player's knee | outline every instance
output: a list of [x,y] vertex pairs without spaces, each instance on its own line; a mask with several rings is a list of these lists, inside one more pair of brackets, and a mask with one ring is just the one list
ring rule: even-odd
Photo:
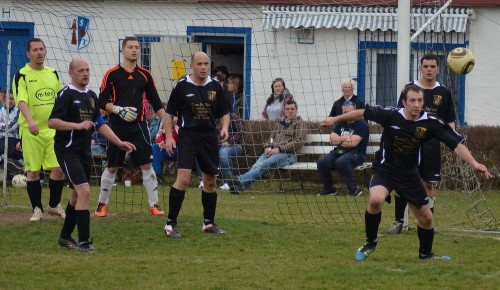
[[373,210],[377,210],[377,211],[381,209],[385,200],[386,199],[379,196],[370,196],[369,205],[369,207],[373,209]]

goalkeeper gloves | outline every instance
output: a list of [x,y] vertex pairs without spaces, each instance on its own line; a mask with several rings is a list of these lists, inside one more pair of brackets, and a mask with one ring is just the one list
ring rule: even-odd
[[134,121],[137,117],[137,109],[134,107],[128,107],[114,106],[112,112],[113,110],[113,113],[119,116],[124,120],[128,122],[130,122]]

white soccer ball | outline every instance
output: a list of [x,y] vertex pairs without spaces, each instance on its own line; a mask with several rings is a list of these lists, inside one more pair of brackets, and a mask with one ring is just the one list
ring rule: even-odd
[[455,48],[448,54],[447,61],[447,66],[452,73],[458,75],[463,75],[467,74],[473,70],[475,63],[475,59],[473,54],[470,49],[464,48]]
[[12,186],[16,188],[26,188],[27,184],[27,179],[25,175],[19,174],[17,175],[15,175],[12,180]]

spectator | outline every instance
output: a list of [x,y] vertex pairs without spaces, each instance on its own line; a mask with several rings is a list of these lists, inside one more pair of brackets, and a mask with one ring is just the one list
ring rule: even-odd
[[[353,169],[357,166],[362,165],[365,158],[369,135],[369,129],[366,121],[362,120],[355,120],[357,121],[341,122],[336,125],[330,136],[330,143],[337,147],[328,154],[319,159],[317,163],[318,172],[324,187],[318,195],[337,195],[330,170],[337,170],[347,184],[348,190],[348,194],[352,196],[358,196],[363,193],[361,187],[357,185]],[[353,111],[357,108],[352,101],[348,101],[343,104],[344,113]]]
[[230,91],[232,107],[232,111],[237,113],[240,118],[243,118],[244,106],[243,87],[243,83],[241,77],[237,75],[231,75],[228,79],[227,86],[229,93]]
[[281,78],[276,78],[273,82],[271,86],[272,90],[272,93],[266,101],[266,104],[262,113],[263,120],[277,120],[281,118],[284,119],[286,114],[285,113],[285,103],[289,100],[293,100],[293,97],[285,86],[285,81]]
[[[10,159],[9,166],[9,172],[18,173],[23,172],[23,164],[21,152],[18,150],[16,148],[19,142],[19,127],[18,123],[19,113],[19,109],[15,106],[15,102],[12,91],[11,91],[9,95],[9,113],[7,117],[7,112],[6,107],[2,107],[0,110],[0,164],[4,163],[2,159],[5,152],[5,139],[7,135],[8,140],[8,144],[7,155],[8,159]],[[6,127],[8,124],[8,132],[6,132]]]
[[[91,152],[92,156],[106,156],[107,144],[107,139],[95,130],[92,135],[91,144]],[[109,120],[108,113],[104,110],[100,110],[100,114],[106,124],[108,124]]]
[[342,97],[335,101],[332,107],[329,117],[337,116],[343,114],[343,103],[349,101],[353,102],[357,109],[361,109],[365,108],[364,102],[362,101],[353,93],[355,88],[354,81],[351,79],[346,79],[341,82],[342,93]]
[[[229,136],[226,141],[222,141],[219,134],[219,161],[220,169],[222,174],[221,178],[224,184],[219,189],[225,190],[229,190],[230,188],[228,184],[228,181],[233,179],[233,167],[234,169],[232,158],[237,156],[241,156],[243,151],[241,146],[243,133],[242,130],[243,125],[240,118],[236,112],[232,112],[230,115],[230,125],[228,130]],[[220,123],[217,123],[217,129],[219,132],[221,128]]]
[[288,100],[285,105],[286,118],[276,123],[270,136],[269,142],[264,147],[265,151],[247,173],[239,176],[230,186],[231,193],[235,194],[239,194],[249,187],[256,180],[260,179],[264,173],[271,169],[276,169],[283,166],[290,165],[296,162],[296,153],[303,145],[303,141],[307,131],[306,124],[297,113],[297,103],[293,100]]
[[[164,121],[160,121],[159,129],[156,136],[155,141],[152,146],[153,156],[153,161],[152,166],[158,179],[158,183],[160,184],[162,180],[163,161],[168,160],[177,161],[177,148],[173,148],[173,154],[170,155],[165,149],[165,142],[166,138],[164,126]],[[175,125],[172,131],[172,136],[176,142],[178,136],[177,131],[178,129]],[[174,118],[175,121],[178,118]]]
[[4,90],[0,87],[0,109],[5,107],[5,94]]

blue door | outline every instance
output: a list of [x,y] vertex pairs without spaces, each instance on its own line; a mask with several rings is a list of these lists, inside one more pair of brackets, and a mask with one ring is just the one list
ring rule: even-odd
[[34,23],[22,22],[0,22],[0,85],[3,90],[6,90],[7,80],[8,56],[8,42],[11,41],[11,52],[10,85],[12,87],[11,83],[14,76],[29,60],[26,55],[26,45],[29,40],[34,37]]

